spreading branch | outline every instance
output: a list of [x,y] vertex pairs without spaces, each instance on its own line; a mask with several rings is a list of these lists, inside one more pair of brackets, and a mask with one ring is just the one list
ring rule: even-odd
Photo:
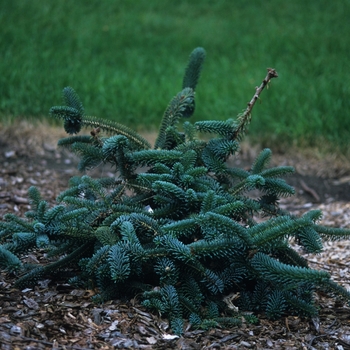
[[233,135],[233,139],[240,139],[243,135],[245,132],[247,125],[250,123],[251,119],[251,113],[256,101],[258,100],[260,95],[263,90],[268,84],[272,78],[277,78],[278,74],[275,69],[271,68],[266,69],[268,72],[266,76],[259,87],[256,87],[256,90],[254,95],[248,104],[246,110],[238,117],[239,123]]

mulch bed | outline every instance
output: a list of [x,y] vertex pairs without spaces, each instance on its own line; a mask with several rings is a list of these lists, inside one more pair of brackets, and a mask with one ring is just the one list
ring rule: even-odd
[[[260,321],[258,325],[248,324],[243,318],[241,327],[193,330],[188,323],[184,336],[179,337],[172,334],[167,320],[147,312],[136,297],[130,300],[115,300],[99,305],[92,303],[91,297],[96,291],[76,289],[67,284],[43,280],[34,288],[20,291],[13,288],[14,276],[0,273],[0,349],[185,349],[350,349],[350,308],[320,292],[317,296],[320,312],[317,318],[311,319],[289,316],[277,321],[268,320],[262,315],[258,315]],[[41,192],[44,199],[53,204],[57,195],[66,188],[69,178],[76,173],[76,158],[67,151],[56,149],[55,144],[61,134],[54,131],[49,143],[46,142],[47,128],[27,126],[27,135],[12,129],[0,141],[0,221],[7,212],[22,216],[29,208],[26,190],[34,184]],[[336,161],[327,160],[323,163],[298,156],[290,159],[285,155],[277,155],[273,161],[277,164],[295,165],[297,174],[286,181],[296,187],[297,195],[291,198],[281,200],[281,206],[298,215],[312,209],[320,209],[324,212],[323,223],[334,227],[350,227],[350,168],[335,166]],[[335,280],[350,289],[350,241],[325,242],[325,251],[318,255],[307,255],[311,268],[328,270]],[[34,251],[25,256],[26,261],[37,262],[46,258],[41,251]],[[243,151],[235,161],[241,166],[251,163],[252,155]],[[94,175],[112,176],[109,169],[96,169]]]

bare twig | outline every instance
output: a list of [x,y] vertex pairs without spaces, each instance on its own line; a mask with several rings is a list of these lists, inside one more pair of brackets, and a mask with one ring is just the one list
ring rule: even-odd
[[233,139],[239,138],[245,131],[246,127],[250,122],[251,118],[251,113],[256,101],[258,100],[260,95],[263,90],[268,84],[272,78],[277,78],[278,74],[275,69],[271,68],[268,68],[267,71],[268,71],[267,75],[264,79],[259,87],[256,87],[256,90],[254,95],[248,104],[246,109],[239,117],[239,124],[233,135]]

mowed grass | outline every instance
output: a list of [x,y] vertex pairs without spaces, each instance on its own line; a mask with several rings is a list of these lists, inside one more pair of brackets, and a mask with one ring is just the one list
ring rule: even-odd
[[349,147],[350,119],[350,67],[349,63],[350,41],[350,1],[302,0],[286,1],[282,0],[228,1],[107,0],[71,1],[14,0],[0,2],[1,35],[0,40],[0,117],[5,121],[27,117],[41,118],[48,115],[49,107],[61,104],[61,92],[64,86],[72,86],[82,98],[86,114],[109,118],[138,129],[156,128],[169,101],[181,88],[183,73],[190,53],[196,46],[203,46],[208,54],[196,94],[196,111],[193,120],[235,118],[245,107],[266,74],[266,67],[273,67],[279,72],[279,78],[272,81],[269,90],[262,92],[261,101],[254,109],[249,136],[267,146],[325,146],[344,151]]

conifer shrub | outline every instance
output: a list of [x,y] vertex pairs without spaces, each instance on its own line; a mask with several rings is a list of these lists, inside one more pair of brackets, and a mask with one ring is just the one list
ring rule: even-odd
[[[115,298],[139,296],[144,306],[169,319],[173,331],[181,335],[186,318],[195,327],[209,328],[213,326],[239,324],[243,316],[250,322],[257,321],[256,315],[263,313],[273,320],[287,314],[311,317],[317,315],[318,309],[314,294],[321,290],[344,302],[349,302],[350,293],[332,280],[329,272],[310,269],[307,260],[298,253],[290,243],[292,239],[308,253],[321,253],[323,240],[334,240],[350,237],[350,230],[323,226],[318,223],[322,214],[317,209],[298,217],[279,207],[279,198],[294,195],[294,189],[281,178],[293,172],[293,168],[288,166],[270,167],[271,151],[265,148],[256,158],[249,170],[235,167],[228,160],[238,152],[240,143],[251,120],[252,108],[264,88],[278,74],[274,69],[270,69],[245,110],[236,120],[190,122],[189,118],[195,111],[195,91],[205,57],[205,51],[199,47],[191,53],[185,73],[182,89],[171,101],[165,111],[154,147],[136,132],[118,123],[85,115],[83,106],[76,92],[70,86],[63,90],[64,106],[52,107],[50,111],[51,116],[61,119],[69,136],[59,141],[60,146],[69,148],[80,157],[79,169],[83,171],[104,164],[110,165],[116,176],[112,178],[95,178],[85,175],[72,177],[68,189],[57,196],[57,205],[50,207],[35,186],[29,189],[31,208],[23,218],[8,213],[0,226],[0,268],[19,277],[14,286],[21,288],[32,286],[43,278],[58,279],[66,278],[69,284],[96,290],[95,301],[100,302]],[[45,249],[53,262],[43,265],[23,262],[20,258],[28,251],[36,248]],[[90,135],[76,135],[84,127],[92,128]],[[199,137],[204,133],[210,136],[204,139]]]

